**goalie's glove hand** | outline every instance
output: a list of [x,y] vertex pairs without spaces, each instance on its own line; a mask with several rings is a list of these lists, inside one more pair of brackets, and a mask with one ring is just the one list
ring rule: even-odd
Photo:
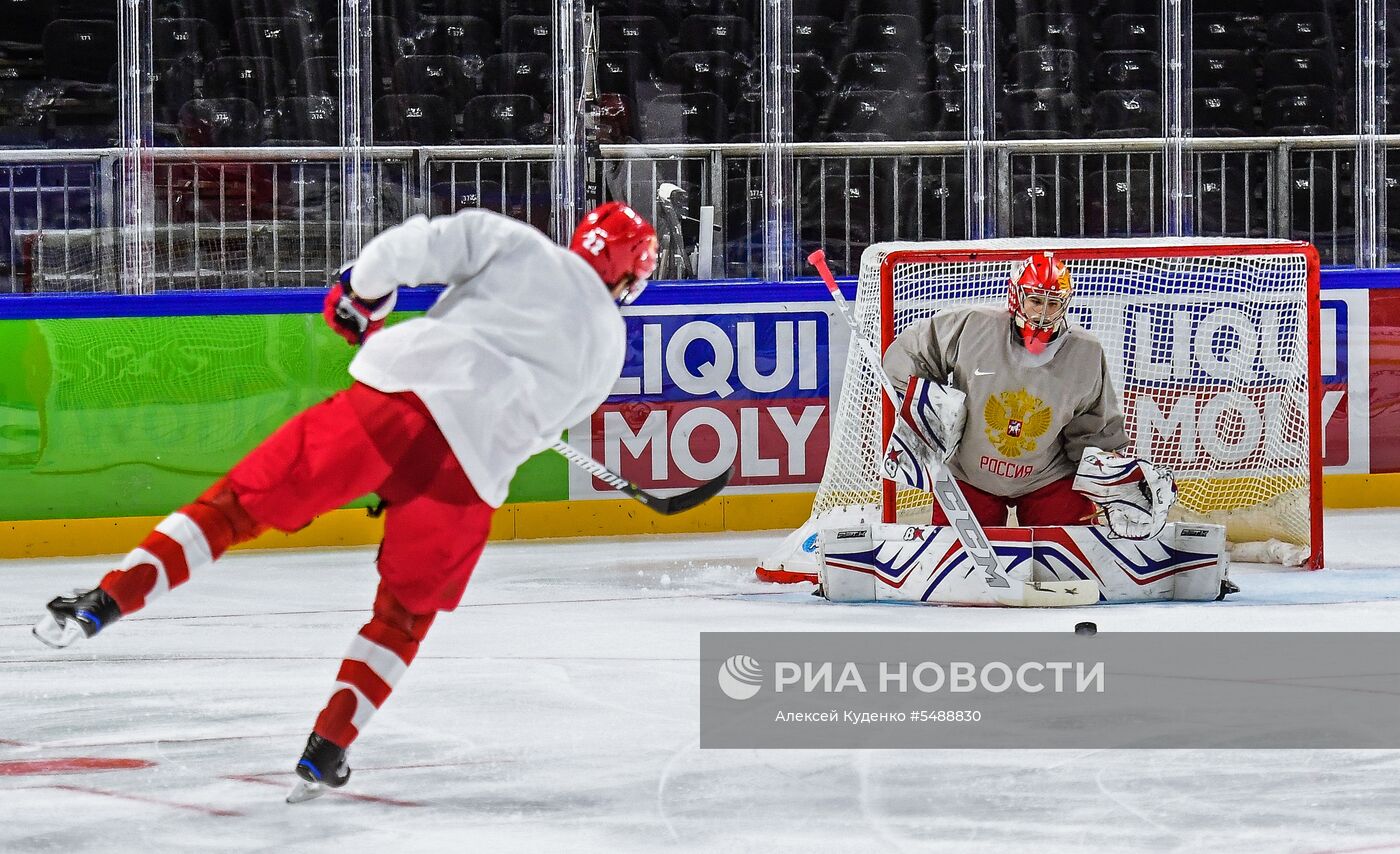
[[351,267],[347,266],[340,273],[336,282],[327,293],[323,307],[323,315],[328,325],[352,346],[361,344],[371,335],[383,327],[385,318],[391,313],[396,303],[397,290],[377,300],[367,300],[355,295],[351,287]]
[[1090,447],[1084,450],[1073,487],[1098,505],[1111,534],[1116,537],[1131,539],[1148,539],[1160,533],[1166,522],[1169,509],[1175,503],[1177,490],[1171,470],[1121,454]]
[[932,470],[950,457],[960,441],[966,418],[966,395],[958,389],[917,377],[910,377],[892,433],[886,448],[882,468],[884,477],[923,490],[931,490]]

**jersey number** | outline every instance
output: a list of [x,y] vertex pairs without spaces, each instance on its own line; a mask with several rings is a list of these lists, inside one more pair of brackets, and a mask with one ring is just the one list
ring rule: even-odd
[[602,251],[606,244],[607,232],[601,228],[594,228],[585,235],[582,240],[582,245],[585,250],[596,256]]

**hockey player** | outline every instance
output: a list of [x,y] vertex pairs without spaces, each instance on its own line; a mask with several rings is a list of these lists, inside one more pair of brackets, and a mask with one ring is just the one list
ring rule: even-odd
[[[970,508],[984,527],[1005,526],[1010,508],[1016,508],[1018,524],[1029,526],[1085,525],[1101,510],[1111,531],[1119,537],[1144,538],[1159,533],[1176,494],[1171,473],[1121,452],[1129,444],[1101,343],[1065,316],[1075,291],[1067,267],[1049,252],[1041,252],[1014,267],[1009,283],[1009,308],[978,306],[942,311],[903,330],[882,358],[886,372],[906,400],[895,430],[916,456],[935,455],[944,459],[961,486]],[[935,504],[932,523],[947,525],[943,510]]]
[[[352,386],[292,418],[193,502],[168,517],[90,591],[54,598],[34,634],[56,648],[93,635],[209,566],[230,547],[269,529],[294,532],[319,515],[373,491],[385,502],[385,531],[377,561],[380,580],[371,618],[352,642],[295,770],[302,779],[288,800],[303,800],[348,781],[346,751],[412,661],[436,614],[456,607],[485,543],[493,510],[503,502],[516,467],[600,406],[620,374],[625,356],[625,325],[615,305],[633,302],[656,266],[655,229],[628,206],[612,201],[584,217],[566,250],[527,224],[475,208],[432,220],[419,215],[373,238],[326,295],[324,316],[336,333],[362,348],[351,363]],[[380,331],[401,287],[440,282],[447,287],[426,315]]]

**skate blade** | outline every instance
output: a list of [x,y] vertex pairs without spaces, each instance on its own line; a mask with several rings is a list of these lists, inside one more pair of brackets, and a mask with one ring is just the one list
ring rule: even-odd
[[79,639],[84,635],[82,627],[75,622],[66,621],[61,623],[51,614],[47,614],[32,628],[32,633],[38,640],[52,648],[59,649],[67,647]]
[[326,792],[327,788],[324,783],[318,782],[299,781],[286,797],[286,803],[291,804],[300,803],[318,798]]

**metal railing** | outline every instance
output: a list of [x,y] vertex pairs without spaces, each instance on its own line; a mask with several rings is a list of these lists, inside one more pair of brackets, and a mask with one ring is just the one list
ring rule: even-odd
[[[155,206],[150,289],[318,285],[343,262],[341,193],[348,169],[339,148],[161,148],[147,152]],[[837,271],[853,272],[863,246],[878,240],[961,239],[967,237],[966,147],[956,142],[798,143],[784,147],[793,161],[796,193],[790,205],[793,266],[813,247],[825,246]],[[1355,253],[1352,176],[1356,137],[1204,138],[1186,144],[1193,175],[1186,201],[1189,233],[1225,236],[1291,236],[1317,243],[1325,263],[1348,263]],[[121,189],[121,151],[0,151],[0,217],[0,291],[120,291]],[[997,192],[995,214],[999,234],[1010,236],[1122,236],[1163,234],[1162,140],[1150,139],[994,142],[988,145]],[[676,225],[689,258],[682,275],[710,267],[717,278],[762,276],[764,216],[762,144],[720,145],[605,145],[600,159],[604,195],[626,198],[654,219],[668,213],[656,196],[663,182],[686,191]],[[549,146],[395,146],[366,149],[364,161],[376,193],[361,202],[376,231],[416,214],[438,215],[465,207],[491,208],[555,232],[551,217],[563,195],[551,182],[553,149]],[[702,207],[713,211],[713,241],[699,240]],[[694,255],[705,244],[714,247],[707,266]]]

